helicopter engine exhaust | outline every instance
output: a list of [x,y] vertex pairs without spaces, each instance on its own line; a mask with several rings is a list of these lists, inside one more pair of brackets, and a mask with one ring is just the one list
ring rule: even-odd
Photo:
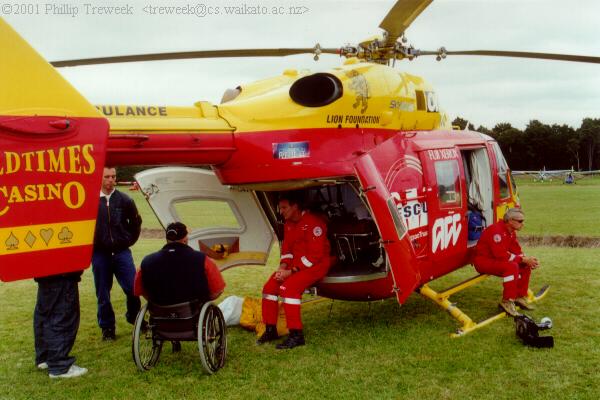
[[298,79],[291,87],[289,93],[293,101],[303,106],[310,107],[321,107],[332,103],[343,95],[343,86],[340,80],[335,75],[324,73],[317,73]]

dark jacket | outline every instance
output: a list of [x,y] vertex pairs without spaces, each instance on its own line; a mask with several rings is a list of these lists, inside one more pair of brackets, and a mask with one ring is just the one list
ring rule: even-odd
[[144,289],[147,293],[150,301],[159,305],[171,305],[196,300],[204,302],[209,300],[209,288],[204,268],[205,256],[202,252],[197,251],[185,244],[177,242],[170,242],[160,250],[145,257],[141,264],[141,276]]
[[129,196],[119,191],[115,190],[110,197],[109,207],[104,199],[100,199],[95,231],[94,244],[94,251],[103,251],[118,252],[126,249],[135,244],[140,235],[142,221],[134,202]]

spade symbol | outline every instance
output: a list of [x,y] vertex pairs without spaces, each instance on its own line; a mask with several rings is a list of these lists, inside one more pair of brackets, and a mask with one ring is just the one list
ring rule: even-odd
[[11,232],[10,236],[9,236],[5,242],[5,243],[7,250],[14,250],[18,249],[18,247],[19,241],[15,235]]

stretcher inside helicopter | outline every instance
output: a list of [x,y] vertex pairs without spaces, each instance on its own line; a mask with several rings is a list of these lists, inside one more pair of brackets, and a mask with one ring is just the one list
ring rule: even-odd
[[[360,195],[359,183],[356,179],[348,178],[334,183],[317,186],[301,190],[305,208],[313,213],[321,216],[327,221],[329,242],[336,261],[325,278],[325,282],[334,282],[342,280],[349,282],[355,280],[370,278],[380,278],[387,273],[387,267],[385,251],[381,243],[380,236],[368,206]],[[283,239],[283,221],[277,216],[277,192],[258,192],[258,196],[280,241]]]

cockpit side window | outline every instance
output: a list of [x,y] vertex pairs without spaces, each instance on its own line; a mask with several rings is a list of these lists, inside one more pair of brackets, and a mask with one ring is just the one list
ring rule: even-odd
[[460,185],[460,172],[457,160],[435,161],[435,169],[438,188],[438,195],[441,208],[442,207],[452,206],[452,207],[461,205],[462,199]]
[[497,165],[499,182],[500,198],[503,199],[510,197],[509,184],[508,185],[509,180],[508,175],[509,172],[508,165],[504,157],[498,144],[494,141],[493,146],[494,153],[497,161]]

